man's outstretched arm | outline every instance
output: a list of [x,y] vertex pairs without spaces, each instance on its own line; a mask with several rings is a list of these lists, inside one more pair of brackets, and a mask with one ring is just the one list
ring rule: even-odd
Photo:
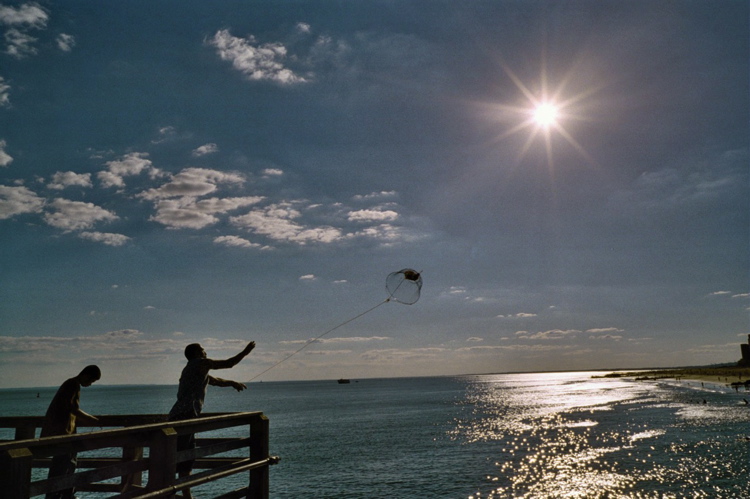
[[255,347],[255,342],[251,341],[240,353],[228,359],[221,360],[206,359],[210,361],[209,369],[226,369],[234,367],[236,365],[250,353]]
[[231,387],[239,391],[246,389],[246,385],[242,383],[230,380],[226,380],[221,378],[214,377],[209,375],[208,378],[208,383],[213,386],[226,387]]

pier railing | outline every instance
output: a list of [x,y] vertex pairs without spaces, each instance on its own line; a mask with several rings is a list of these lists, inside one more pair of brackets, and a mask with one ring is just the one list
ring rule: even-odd
[[[74,487],[78,491],[110,493],[119,498],[143,498],[174,497],[177,492],[244,472],[248,473],[248,485],[213,497],[231,498],[242,497],[265,499],[269,496],[268,466],[277,462],[279,458],[269,456],[269,423],[261,411],[235,413],[207,414],[195,419],[166,422],[166,415],[144,415],[100,416],[96,427],[114,428],[62,436],[35,438],[36,429],[42,426],[43,417],[0,417],[0,428],[15,429],[15,440],[0,441],[0,495],[7,499],[24,499]],[[77,473],[48,479],[46,471],[32,471],[49,467],[52,455],[79,453]],[[244,426],[249,430],[242,436],[223,438],[199,438],[199,434]],[[176,445],[177,435],[196,434],[196,448],[178,452]],[[195,459],[194,471],[191,476],[176,478],[176,463]]]

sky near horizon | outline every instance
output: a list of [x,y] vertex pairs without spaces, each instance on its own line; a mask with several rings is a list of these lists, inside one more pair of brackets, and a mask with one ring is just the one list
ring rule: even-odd
[[748,2],[742,1],[409,1],[168,1],[88,2],[0,2],[0,359],[0,388],[57,385],[89,363],[101,366],[104,384],[177,384],[186,344],[199,341],[213,358],[231,357],[252,339],[258,348],[223,378],[250,380],[311,340],[386,300],[385,276],[406,267],[423,272],[422,298],[414,305],[389,302],[332,331],[258,378],[267,381],[697,365],[737,361],[748,333],[750,251]]

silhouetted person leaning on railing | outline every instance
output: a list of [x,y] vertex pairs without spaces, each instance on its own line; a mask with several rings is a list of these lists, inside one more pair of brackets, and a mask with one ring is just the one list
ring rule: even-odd
[[[41,432],[40,437],[45,437],[72,434],[76,433],[76,423],[78,419],[93,422],[99,421],[96,417],[89,414],[80,409],[79,403],[80,397],[80,388],[89,386],[101,378],[101,371],[96,365],[88,365],[78,375],[65,381],[57,391],[47,410]],[[48,477],[51,478],[74,473],[77,465],[77,454],[73,453],[52,456]],[[74,497],[74,489],[69,489],[45,495],[47,499],[68,499]]]
[[[170,421],[189,419],[198,417],[201,413],[204,401],[207,385],[234,388],[238,391],[244,390],[246,385],[238,382],[219,378],[209,375],[210,370],[233,368],[255,348],[255,342],[250,342],[242,352],[226,360],[215,360],[208,358],[204,349],[197,343],[191,344],[186,347],[184,353],[188,361],[181,374],[176,402],[170,411],[169,416]],[[194,434],[179,436],[177,442],[177,451],[196,448]],[[177,471],[180,477],[190,476],[194,462],[190,460],[177,464]],[[186,488],[184,498],[192,498],[191,492]]]

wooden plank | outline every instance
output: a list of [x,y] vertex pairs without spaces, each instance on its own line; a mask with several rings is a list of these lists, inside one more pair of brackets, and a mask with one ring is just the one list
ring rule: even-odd
[[[269,421],[267,417],[262,416],[253,420],[250,424],[250,460],[254,462],[269,458]],[[249,474],[249,497],[260,499],[268,499],[269,495],[269,474],[268,465],[260,468],[252,469]]]
[[176,452],[177,432],[171,428],[164,428],[159,435],[156,436],[150,447],[149,458],[149,474],[148,489],[152,490],[161,489],[171,486],[175,483],[176,465]]
[[29,488],[31,477],[31,469],[33,461],[33,454],[26,448],[6,450],[0,457],[0,489],[4,498],[9,499],[25,499],[30,497]]

